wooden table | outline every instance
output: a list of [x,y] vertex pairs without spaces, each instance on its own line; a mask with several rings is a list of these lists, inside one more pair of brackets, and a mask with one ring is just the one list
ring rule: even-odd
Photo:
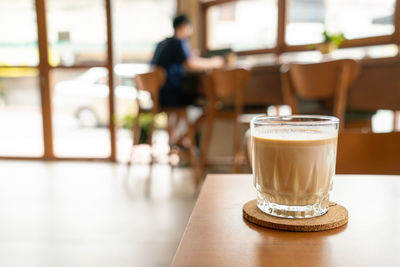
[[400,176],[338,175],[335,180],[331,199],[345,206],[349,212],[349,223],[344,227],[329,231],[309,233],[296,233],[279,231],[261,228],[245,221],[242,217],[242,205],[249,200],[255,198],[251,175],[208,175],[183,237],[175,256],[172,266],[354,266],[400,266]]

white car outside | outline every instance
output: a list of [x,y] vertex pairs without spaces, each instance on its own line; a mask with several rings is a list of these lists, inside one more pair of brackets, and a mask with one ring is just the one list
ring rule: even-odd
[[[107,69],[95,67],[90,69],[78,77],[72,80],[60,82],[55,85],[53,104],[56,113],[60,113],[72,115],[78,119],[80,126],[85,127],[107,126],[109,122],[108,100],[109,98],[108,73]],[[152,106],[150,95],[146,92],[141,91],[138,93],[137,89],[134,87],[133,78],[135,74],[145,72],[149,70],[149,65],[145,64],[120,64],[115,67],[116,81],[120,80],[121,85],[117,85],[114,90],[115,102],[115,114],[117,117],[127,114],[135,114],[137,110],[136,98],[142,103]],[[122,85],[125,83],[129,85]]]

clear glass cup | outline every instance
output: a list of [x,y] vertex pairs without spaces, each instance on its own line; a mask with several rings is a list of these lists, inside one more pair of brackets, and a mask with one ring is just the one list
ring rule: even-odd
[[332,188],[333,177],[335,173],[338,130],[340,121],[336,117],[305,115],[281,116],[271,117],[262,115],[252,119],[251,124],[252,148],[252,164],[254,179],[254,184],[257,191],[258,208],[268,214],[279,217],[290,218],[309,218],[323,215],[328,211],[329,201],[329,193]]

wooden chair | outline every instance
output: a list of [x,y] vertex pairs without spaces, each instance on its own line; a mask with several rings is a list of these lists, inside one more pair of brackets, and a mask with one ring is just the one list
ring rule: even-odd
[[338,142],[337,158],[336,173],[341,174],[400,174],[400,132],[380,133],[340,132]]
[[[160,90],[164,83],[166,78],[165,72],[162,68],[156,67],[151,72],[136,75],[134,79],[135,83],[137,89],[149,92],[153,101],[153,105],[150,111],[153,117],[160,112],[165,112],[168,116],[168,132],[170,136],[170,145],[175,144],[170,135],[174,132],[174,125],[171,124],[169,119],[172,114],[176,115],[177,119],[175,121],[176,125],[179,121],[179,119],[183,119],[187,126],[187,130],[183,137],[179,138],[181,140],[188,140],[187,144],[189,149],[189,158],[191,166],[194,170],[196,183],[198,184],[200,179],[199,165],[196,154],[195,139],[195,133],[193,128],[188,119],[186,107],[168,108],[159,107],[159,98]],[[136,118],[133,128],[133,132],[134,138],[130,157],[128,163],[129,166],[132,160],[132,155],[133,147],[139,142],[140,132],[139,119]],[[137,118],[144,112],[150,112],[143,109],[138,100],[138,111]],[[154,127],[154,119],[152,121],[149,132],[150,140],[152,139]],[[153,164],[153,158],[150,163]]]
[[291,106],[293,114],[299,114],[299,109],[297,101],[298,99],[328,102],[327,106],[332,105],[333,111],[328,113],[339,118],[341,126],[344,126],[345,113],[346,109],[347,91],[357,78],[360,71],[360,66],[355,60],[347,59],[339,60],[313,64],[286,64],[281,67],[281,76],[283,96],[285,104]]
[[234,153],[233,166],[234,172],[238,172],[242,157],[241,159],[240,145],[242,141],[239,134],[240,126],[238,119],[239,115],[243,113],[243,89],[249,79],[250,73],[248,70],[239,68],[238,69],[220,70],[215,70],[203,76],[203,85],[206,97],[207,97],[206,118],[206,127],[202,144],[200,165],[202,170],[204,170],[207,162],[207,155],[211,141],[212,133],[215,119],[220,118],[233,119],[235,124],[234,131],[234,140],[233,147]]

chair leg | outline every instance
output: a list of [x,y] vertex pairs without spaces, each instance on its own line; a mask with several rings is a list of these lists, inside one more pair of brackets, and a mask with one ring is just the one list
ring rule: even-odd
[[150,168],[152,168],[153,162],[154,164],[153,147],[153,138],[155,126],[155,119],[156,113],[153,112],[152,114],[152,118],[149,131],[148,140],[150,148],[151,155]]
[[179,117],[178,114],[174,113],[168,113],[168,125],[167,129],[169,138],[169,144],[170,146],[176,144],[176,129],[178,125],[179,121]]
[[213,112],[211,112],[207,115],[206,120],[206,126],[204,131],[204,135],[202,139],[201,151],[200,166],[201,172],[205,173],[205,169],[207,164],[207,160],[208,152],[211,141],[212,134],[214,125],[214,116]]
[[190,164],[194,172],[194,175],[196,186],[199,185],[201,176],[198,159],[197,157],[195,139],[195,132],[194,128],[190,123],[186,115],[185,118],[187,125],[188,129],[187,130],[188,138],[189,156]]
[[394,111],[394,115],[393,119],[394,117],[393,126],[393,131],[398,131],[399,129],[399,123],[400,115],[400,111]]
[[152,138],[153,140],[154,127],[155,129],[154,124],[155,119],[154,121],[154,119],[156,114],[152,114],[151,122],[150,125],[148,134],[147,138],[148,136],[148,141],[150,146],[151,146],[153,141]]
[[139,139],[140,137],[141,131],[139,123],[139,120],[140,112],[139,112],[133,126],[132,133],[133,133],[132,144],[129,157],[128,160],[127,165],[130,166],[132,162],[132,157],[135,145],[136,145],[139,143]]
[[139,144],[141,132],[142,130],[139,123],[139,117],[141,114],[140,112],[137,116],[137,118],[135,122],[133,128],[134,126],[133,131],[134,136],[133,139],[133,143],[134,145],[138,145]]
[[187,116],[187,110],[185,110],[181,112],[176,113],[178,114],[178,121],[176,127],[176,128],[181,124],[179,123],[183,121],[183,124],[186,125],[187,128],[185,129],[184,133],[179,134],[177,133],[176,135],[175,144],[184,146],[188,147],[190,145],[186,144],[188,136],[189,137],[190,137],[189,134],[190,129],[188,128],[190,127],[194,128],[194,125],[190,122],[188,117]]

